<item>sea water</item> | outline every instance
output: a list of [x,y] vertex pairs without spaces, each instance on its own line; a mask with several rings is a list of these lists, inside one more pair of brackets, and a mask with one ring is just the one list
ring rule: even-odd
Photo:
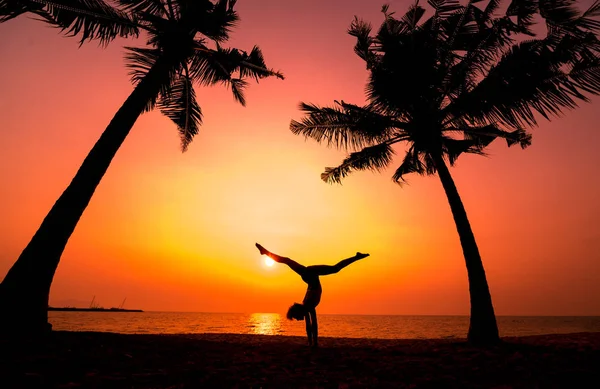
[[[215,333],[256,334],[275,335],[305,335],[304,322],[288,321],[283,314],[271,313],[193,313],[171,312],[69,312],[51,311],[48,318],[55,330],[112,332],[134,334]],[[469,324],[469,316],[411,316],[389,315],[323,315],[318,315],[320,336],[362,338],[403,339],[444,338],[465,338]],[[564,333],[587,332],[600,332],[600,316],[571,317],[567,316],[497,316],[500,336],[519,336]]]

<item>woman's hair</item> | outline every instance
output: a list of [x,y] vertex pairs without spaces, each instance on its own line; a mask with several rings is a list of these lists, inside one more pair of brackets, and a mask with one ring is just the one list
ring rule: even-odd
[[303,320],[306,314],[306,310],[304,306],[303,305],[298,303],[294,303],[293,305],[289,307],[286,317],[290,320],[296,319],[297,320]]

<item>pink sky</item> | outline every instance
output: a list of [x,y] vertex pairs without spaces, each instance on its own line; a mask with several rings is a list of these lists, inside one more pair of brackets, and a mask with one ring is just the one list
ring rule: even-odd
[[[126,296],[128,307],[149,310],[261,312],[283,312],[291,302],[302,300],[305,284],[286,267],[265,268],[254,242],[306,264],[331,263],[360,251],[372,256],[324,280],[321,313],[403,314],[469,314],[467,277],[459,241],[443,189],[437,177],[408,176],[410,185],[401,188],[390,181],[393,170],[380,174],[356,172],[342,186],[325,184],[318,178],[324,167],[338,165],[344,154],[293,135],[288,129],[290,120],[300,118],[299,101],[330,105],[335,98],[362,104],[366,73],[363,62],[353,54],[353,38],[345,33],[355,14],[379,26],[381,4],[370,1],[239,1],[236,7],[242,20],[230,44],[245,50],[260,44],[269,66],[283,70],[287,80],[265,80],[248,88],[246,109],[237,104],[225,88],[196,89],[206,120],[187,153],[180,153],[176,127],[156,111],[142,116],[118,153],[67,246],[53,284],[50,303],[87,305],[94,295],[103,306],[118,306]],[[490,149],[490,158],[466,156],[451,170],[466,207],[483,258],[497,315],[600,315],[600,210],[599,145],[600,99],[591,102],[533,130],[533,145],[524,151],[499,142]],[[8,271],[118,108],[132,90],[122,56],[122,44],[140,45],[144,42],[115,42],[105,50],[92,43],[79,48],[77,42],[34,20],[21,18],[0,25],[0,211],[0,275]],[[403,12],[409,3],[393,0],[391,9]]]

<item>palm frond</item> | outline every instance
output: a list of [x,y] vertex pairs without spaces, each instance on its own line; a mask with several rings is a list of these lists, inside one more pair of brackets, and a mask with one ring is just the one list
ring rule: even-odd
[[[446,110],[456,117],[462,115],[478,122],[500,122],[515,128],[536,124],[534,110],[546,118],[562,114],[563,109],[571,109],[577,106],[576,99],[585,99],[578,89],[595,94],[600,94],[600,74],[597,69],[600,63],[597,57],[583,61],[576,60],[579,56],[577,50],[571,50],[571,58],[566,58],[564,53],[557,54],[549,49],[542,40],[533,40],[514,45],[488,73],[486,77],[474,88],[449,105]],[[569,72],[568,66],[573,67]],[[568,64],[575,61],[575,65]]]
[[135,14],[151,14],[157,16],[163,17],[167,17],[169,13],[167,9],[163,0],[116,0],[116,2],[122,6],[125,11],[134,13]]
[[438,33],[440,28],[440,23],[447,17],[462,7],[459,1],[455,0],[428,0],[428,4],[435,10],[434,15],[427,20],[423,25],[427,29],[432,32]]
[[418,5],[418,1],[409,7],[408,11],[403,16],[400,20],[407,27],[409,31],[414,31],[417,27],[421,18],[425,13],[425,9]]
[[444,132],[455,132],[463,134],[465,139],[476,141],[475,145],[481,149],[485,148],[496,139],[499,138],[505,139],[509,147],[518,144],[523,149],[531,145],[532,135],[521,128],[511,131],[504,130],[494,124],[490,124],[483,126],[470,126],[464,125],[456,128],[450,127],[444,130]]
[[254,46],[249,54],[246,52],[242,51],[242,56],[239,61],[237,69],[240,73],[240,77],[244,78],[248,77],[253,78],[257,81],[260,79],[270,77],[275,77],[283,80],[284,78],[283,74],[279,71],[268,68],[265,62],[263,53],[258,46]]
[[17,17],[23,14],[31,11],[36,8],[41,8],[43,7],[39,4],[32,2],[9,0],[0,0],[0,23],[2,23]]
[[320,143],[324,142],[329,146],[333,146],[344,149],[356,149],[375,144],[391,138],[397,131],[400,135],[403,124],[389,117],[379,113],[370,106],[361,107],[343,102],[336,102],[336,107],[320,107],[312,104],[300,103],[300,109],[306,115],[299,121],[291,120],[290,129],[294,134],[311,138]]
[[160,55],[160,51],[157,49],[153,49],[133,47],[125,47],[126,51],[125,57],[126,61],[126,65],[130,70],[129,74],[130,74],[132,83],[137,84],[143,79],[155,63]]
[[197,101],[192,82],[189,76],[182,74],[173,80],[167,93],[162,93],[157,103],[157,105],[161,112],[175,123],[180,133],[182,149],[185,153],[189,144],[197,133],[202,122],[202,114],[201,109]]
[[492,21],[489,26],[487,22],[480,23],[479,31],[471,35],[468,39],[461,43],[461,48],[466,50],[466,54],[452,66],[448,70],[444,82],[444,96],[449,98],[450,102],[456,99],[464,92],[474,88],[481,78],[486,76],[492,64],[496,62],[501,56],[506,47],[512,45],[513,41],[513,37],[517,32],[512,22],[506,18],[500,18]]
[[218,45],[216,50],[210,49],[203,45],[198,44],[194,55],[191,60],[190,72],[191,76],[194,80],[204,85],[212,85],[221,82],[229,81],[236,68],[236,64],[241,58],[241,54],[236,50],[224,48]]
[[179,7],[179,11],[182,19],[200,33],[210,39],[216,42],[223,42],[229,39],[230,32],[238,23],[239,17],[234,8],[236,0],[218,0],[214,3],[208,0],[175,0]]
[[481,21],[485,23],[486,23],[493,19],[494,15],[494,13],[498,10],[501,0],[490,0],[486,6],[483,12]]
[[[133,84],[136,85],[144,79],[148,73],[156,63],[161,54],[160,49],[151,48],[125,47],[126,51],[125,56],[126,62],[126,66],[130,69],[129,73]],[[159,94],[150,97],[144,110],[146,112],[150,111],[154,108],[159,95],[166,95],[171,85],[168,81],[161,85]],[[172,79],[176,74],[179,69],[175,68],[171,68],[171,73],[168,79]]]
[[546,1],[538,1],[539,12],[541,17],[545,19],[549,24],[562,25],[570,24],[578,19],[580,13],[575,6],[575,1],[571,0],[548,0]]
[[442,153],[448,160],[451,166],[453,166],[460,155],[464,153],[476,154],[481,155],[485,155],[484,149],[480,144],[479,139],[460,139],[446,138],[443,144]]
[[371,66],[370,64],[376,56],[371,49],[374,40],[370,36],[372,28],[370,24],[356,17],[355,17],[348,30],[348,34],[355,37],[357,41],[354,48],[355,53],[366,62],[368,70]]
[[418,22],[425,12],[424,8],[420,7],[417,1],[409,7],[409,9],[402,18],[398,19],[394,18],[394,13],[389,13],[387,5],[382,8],[385,19],[378,31],[375,38],[377,41],[378,45],[383,46],[396,43],[395,37],[413,32],[417,29]]
[[420,153],[418,152],[413,144],[406,153],[402,162],[400,166],[396,170],[392,177],[393,181],[398,184],[402,185],[406,183],[405,176],[411,173],[416,173],[422,175],[426,174],[427,169],[421,159]]
[[321,175],[322,180],[329,183],[341,183],[342,179],[348,175],[352,170],[366,170],[379,171],[387,167],[392,160],[394,153],[391,145],[385,143],[367,147],[357,152],[352,153],[337,167],[327,167]]
[[585,11],[583,12],[582,17],[593,17],[600,16],[600,0],[595,0],[593,4]]
[[[245,101],[243,91],[248,84],[244,79],[249,78],[259,79],[271,76],[275,76],[279,78],[283,78],[282,74],[267,68],[264,62],[264,58],[259,48],[255,46],[249,54],[236,49],[228,48],[223,48],[219,45],[214,49],[210,49],[205,46],[198,43],[194,54],[191,59],[190,74],[193,80],[203,85],[213,85],[219,83],[229,86],[232,90],[235,99],[243,105],[245,105]],[[239,78],[233,75],[238,72]]]
[[283,73],[267,68],[263,55],[260,49],[256,45],[249,54],[243,51],[233,48],[224,48],[219,45],[215,49],[211,49],[198,42],[195,48],[195,53],[192,57],[191,62],[191,73],[193,78],[203,84],[210,85],[220,82],[226,81],[231,77],[233,73],[238,72],[241,78],[251,77],[257,80],[268,77],[274,76],[283,80]]
[[532,36],[533,32],[530,28],[534,23],[534,15],[539,14],[546,22],[548,29],[560,29],[576,35],[588,32],[592,32],[596,33],[600,31],[600,21],[593,18],[599,14],[599,7],[596,0],[586,12],[581,13],[576,6],[576,1],[570,0],[548,0],[544,1],[534,0],[513,0],[507,10],[507,16],[517,16],[519,25],[523,27]]
[[228,81],[230,86],[235,100],[239,102],[242,106],[246,106],[246,100],[244,94],[244,89],[248,86],[248,82],[240,78],[232,78]]
[[517,23],[522,29],[523,33],[530,35],[535,35],[531,29],[531,28],[534,23],[534,17],[538,10],[538,0],[512,0],[508,7],[506,11],[506,16],[513,16],[517,18]]
[[[600,88],[598,85],[600,81],[600,58],[594,58],[592,59],[583,59],[574,64],[567,76],[570,82],[566,83],[569,86],[573,86],[575,90],[573,94],[580,92],[576,88],[594,95],[600,94]],[[587,100],[583,95],[580,99]]]
[[[459,34],[471,35],[478,32],[478,27],[474,22],[471,11],[473,2],[473,0],[470,0],[466,6],[457,8],[451,15],[447,16],[442,24],[444,25],[447,36],[446,44],[445,44],[447,52],[451,52],[454,47],[454,42]],[[445,56],[447,56],[446,52]]]
[[555,28],[562,29],[576,35],[582,34],[589,31],[594,32],[600,31],[600,21],[593,18],[598,14],[598,7],[595,3],[583,14],[577,9],[576,2],[569,0],[553,0],[549,1],[539,1],[540,14],[547,22],[549,28]]
[[518,129],[511,132],[507,132],[501,136],[498,136],[503,138],[507,141],[507,145],[510,147],[517,144],[523,149],[529,147],[532,143],[532,135],[528,132],[523,129]]
[[68,36],[76,36],[80,38],[80,43],[90,40],[98,40],[104,45],[118,37],[138,36],[139,32],[139,25],[132,15],[117,8],[102,0],[0,0],[0,23],[26,12],[30,12],[40,17],[44,21],[60,29]]
[[445,18],[456,11],[463,7],[458,0],[428,0],[427,2],[435,11],[434,18]]

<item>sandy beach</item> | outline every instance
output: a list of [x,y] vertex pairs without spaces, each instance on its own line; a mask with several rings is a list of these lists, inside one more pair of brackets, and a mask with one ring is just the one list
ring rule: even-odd
[[397,340],[322,338],[320,349],[307,348],[303,337],[219,334],[185,335],[127,335],[110,333],[72,332],[57,331],[51,334],[43,344],[32,341],[20,342],[5,339],[1,341],[0,374],[3,388],[308,388],[600,388],[600,333],[587,333],[504,338],[501,346],[485,349],[474,348],[459,340]]

